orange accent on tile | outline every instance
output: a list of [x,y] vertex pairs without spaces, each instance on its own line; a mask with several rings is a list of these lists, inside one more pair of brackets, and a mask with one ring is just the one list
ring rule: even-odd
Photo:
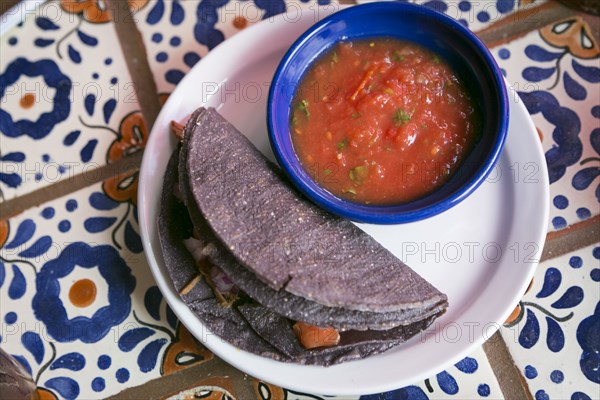
[[88,279],[82,279],[75,282],[71,287],[69,291],[69,298],[72,304],[77,307],[82,308],[87,307],[93,303],[96,297],[97,291],[96,285],[92,280]]
[[526,295],[529,291],[530,291],[534,281],[534,278],[532,278],[525,292]]
[[159,97],[159,102],[162,108],[166,102],[170,95],[170,93],[161,93],[157,96]]
[[[123,118],[120,125],[119,132],[119,136],[113,142],[109,148],[107,154],[107,162],[111,164],[140,151],[144,148],[148,138],[148,131],[143,117],[140,112],[132,112]],[[104,181],[102,187],[107,196],[116,201],[121,202],[129,202],[136,206],[137,202],[137,192],[139,171],[127,172],[118,174]]]
[[32,399],[33,400],[57,400],[57,399],[56,395],[52,392],[44,388],[38,387],[34,393]]
[[162,375],[169,375],[187,368],[207,361],[213,359],[213,354],[193,337],[189,331],[180,323],[177,329],[177,337],[168,347],[163,358],[161,370]]
[[253,379],[253,386],[256,396],[257,400],[286,400],[286,395],[284,391],[281,387],[276,386],[266,382],[255,379]]
[[120,136],[114,140],[109,149],[107,155],[107,160],[110,164],[140,150],[145,146],[148,138],[148,131],[142,115],[140,112],[132,112],[123,118],[120,125],[119,132]]
[[560,20],[544,27],[539,30],[541,37],[549,44],[558,48],[565,48],[573,55],[580,58],[587,59],[596,58],[600,53],[600,48],[596,40],[588,23],[578,16],[572,16]]
[[31,108],[34,104],[36,99],[34,94],[30,93],[26,93],[21,99],[20,101],[20,105],[22,108],[27,109]]
[[102,187],[107,196],[118,202],[130,202],[134,205],[137,205],[137,192],[139,171],[129,172],[120,173],[104,181]]
[[[81,14],[86,21],[93,23],[105,23],[112,20],[112,17],[110,11],[106,6],[105,1],[95,0],[61,0],[61,7],[67,12],[73,14]],[[131,11],[133,13],[137,12],[147,4],[149,0],[128,0],[128,4]]]
[[240,29],[240,30],[245,28],[247,26],[248,22],[245,17],[241,16],[237,16],[233,19],[232,23],[235,28]]
[[112,18],[109,10],[104,8],[104,2],[100,2],[97,0],[87,0],[83,1],[73,0],[61,0],[61,6],[66,12],[74,14],[82,14],[84,19],[89,22],[96,23],[104,23],[112,20]]
[[544,138],[542,131],[538,128],[536,127],[537,132],[540,142],[543,142],[543,136]]
[[517,305],[506,320],[505,319],[504,325],[508,325],[512,323],[518,318],[522,311],[521,305],[519,304],[517,304]]
[[144,7],[148,4],[149,0],[128,0],[129,9],[130,9],[132,13],[135,13]]
[[[512,323],[520,316],[523,311],[521,306],[522,305],[518,304],[517,305],[511,313],[504,323],[504,325],[508,325]],[[528,293],[533,285],[534,279],[532,278],[524,294],[524,295]]]
[[6,220],[2,219],[1,221],[0,219],[0,248],[2,248],[6,242],[8,238],[10,230],[10,226],[8,220]]

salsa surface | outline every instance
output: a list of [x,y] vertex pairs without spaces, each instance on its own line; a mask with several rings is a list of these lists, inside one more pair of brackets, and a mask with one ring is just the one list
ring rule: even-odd
[[292,139],[296,153],[305,169],[317,183],[338,197],[365,204],[399,204],[422,197],[433,191],[449,179],[474,145],[479,131],[475,106],[466,89],[450,66],[434,53],[416,44],[389,38],[340,42],[314,63],[302,79],[294,97],[291,121]]

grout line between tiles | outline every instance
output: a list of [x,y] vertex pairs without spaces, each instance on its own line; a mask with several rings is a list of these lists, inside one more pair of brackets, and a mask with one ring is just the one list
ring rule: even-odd
[[0,14],[3,14],[9,10],[13,7],[17,5],[20,1],[21,0],[0,0]]
[[549,1],[538,6],[532,7],[526,7],[495,22],[481,30],[476,32],[479,38],[490,48],[496,47],[518,39],[535,30],[558,20],[579,13],[553,0]]
[[532,396],[515,364],[511,355],[499,331],[497,331],[492,337],[483,344],[483,349],[487,357],[493,372],[497,379],[503,395],[506,400],[519,399],[527,399],[531,400]]
[[589,219],[572,225],[562,230],[548,233],[546,237],[546,242],[541,257],[541,261],[551,259],[600,242],[600,214]]
[[116,162],[92,169],[53,184],[15,198],[0,203],[0,219],[7,219],[15,216],[26,210],[37,206],[51,200],[58,198],[114,176],[139,169],[142,157],[142,152],[140,151]]
[[589,24],[592,29],[592,33],[597,41],[600,41],[600,18],[594,15],[588,14],[582,12],[566,6],[554,0],[551,0],[538,6],[525,8],[518,11],[505,17],[481,30],[476,33],[489,48],[496,47],[518,39],[532,31],[567,17],[576,16],[583,18]]
[[133,84],[143,117],[149,130],[151,129],[158,114],[161,107],[157,93],[157,89],[150,66],[148,62],[145,47],[141,36],[137,28],[136,21],[136,17],[129,8],[129,2],[114,0],[108,1],[109,7],[113,16],[114,25]]
[[231,381],[237,400],[250,400],[256,398],[253,388],[252,382],[253,378],[238,370],[215,356],[213,359],[198,365],[184,369],[176,373],[158,378],[148,382],[141,386],[137,386],[129,388],[107,399],[110,400],[164,399],[168,396],[174,395],[182,391],[196,387],[204,380],[213,377],[227,377]]

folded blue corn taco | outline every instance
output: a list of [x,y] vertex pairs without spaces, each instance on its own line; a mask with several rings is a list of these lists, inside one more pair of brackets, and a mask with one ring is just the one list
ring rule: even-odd
[[[427,328],[448,306],[447,297],[399,260],[372,238],[349,221],[330,214],[311,203],[292,187],[277,167],[263,156],[246,138],[214,110],[202,108],[193,113],[183,131],[183,139],[172,156],[165,175],[158,229],[164,260],[175,287],[188,306],[213,333],[244,350],[281,361],[320,365],[330,365],[379,353],[405,341]],[[306,340],[306,326],[318,328],[309,332],[327,336]]]

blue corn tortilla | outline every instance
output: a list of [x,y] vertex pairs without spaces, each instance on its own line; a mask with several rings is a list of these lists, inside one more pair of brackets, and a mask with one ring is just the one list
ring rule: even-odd
[[[187,165],[206,162],[198,159],[206,156],[191,150],[190,143],[220,128],[222,135],[242,135],[212,110],[197,110],[187,124],[182,148],[173,154],[166,172],[158,226],[164,260],[174,285],[190,308],[212,332],[240,348],[276,360],[306,364],[330,365],[379,353],[403,342],[428,327],[448,307],[444,294],[434,302],[410,303],[406,308],[392,311],[366,311],[324,304],[290,292],[284,288],[276,289],[260,278],[253,269],[242,264],[237,255],[218,238],[196,202],[199,181],[192,179]],[[226,273],[236,285],[255,301],[244,301],[227,308],[219,304],[206,281],[197,278],[199,273],[194,260],[183,244],[183,240],[191,236],[191,230],[195,230],[206,250],[206,259]],[[341,342],[335,347],[306,350],[301,346],[292,329],[292,323],[297,320],[320,326],[332,326],[341,331]],[[256,151],[260,171],[259,176],[246,176],[249,182],[260,180],[265,167],[276,176],[280,185],[289,185],[275,168]],[[227,170],[215,168],[217,180],[227,177]],[[238,188],[243,180],[235,179],[224,182]],[[220,194],[235,193],[225,188],[220,188]],[[209,114],[209,120],[198,121],[205,113]],[[200,136],[190,131],[196,127],[201,131]],[[244,146],[254,147],[248,142],[239,141]],[[351,234],[366,235],[359,229]],[[242,158],[244,165],[254,164]],[[327,214],[327,218],[337,219]],[[190,289],[190,282],[195,282]]]
[[431,309],[447,301],[447,297],[398,259],[371,237],[348,220],[334,216],[302,197],[283,177],[280,170],[257,150],[247,139],[213,109],[200,109],[193,113],[185,128],[180,168],[192,194],[187,206],[195,205],[216,237],[234,256],[241,264],[274,290],[283,290],[323,305],[361,311],[388,312]]
[[[292,320],[274,312],[261,304],[244,302],[228,307],[222,306],[217,300],[211,287],[202,279],[198,280],[199,273],[194,259],[182,242],[191,236],[191,221],[186,208],[181,200],[175,195],[178,175],[177,170],[179,150],[176,150],[170,160],[164,182],[160,212],[158,221],[159,235],[163,257],[168,272],[175,287],[183,300],[212,333],[239,348],[261,356],[284,362],[327,366],[347,361],[364,358],[387,350],[401,343],[428,327],[437,316],[436,314],[415,323],[386,330],[364,330],[358,331],[348,330],[340,333],[340,342],[337,346],[325,348],[308,350],[301,346],[292,329]],[[195,282],[190,289],[190,282]]]
[[194,202],[192,191],[189,186],[189,177],[186,171],[185,166],[187,159],[182,151],[178,163],[179,192],[197,231],[197,235],[203,246],[207,249],[206,254],[207,259],[226,273],[234,283],[252,298],[272,310],[290,319],[304,322],[319,326],[331,326],[337,329],[348,330],[348,329],[359,330],[371,329],[376,330],[388,329],[400,325],[406,325],[443,312],[447,305],[444,299],[428,309],[416,308],[409,308],[400,311],[380,313],[368,311],[361,311],[323,305],[306,298],[293,294],[284,290],[275,290],[261,280],[250,270],[241,265],[232,253],[217,239]]
[[[234,309],[221,306],[209,285],[203,279],[197,279],[199,272],[194,259],[185,246],[183,241],[191,236],[191,221],[184,205],[175,195],[177,188],[177,169],[179,149],[177,149],[170,158],[164,180],[158,224],[159,238],[166,268],[176,289],[185,303],[213,333],[238,347],[263,356],[284,361],[287,357],[263,339],[249,327],[239,312]],[[196,282],[190,289],[190,282]]]

